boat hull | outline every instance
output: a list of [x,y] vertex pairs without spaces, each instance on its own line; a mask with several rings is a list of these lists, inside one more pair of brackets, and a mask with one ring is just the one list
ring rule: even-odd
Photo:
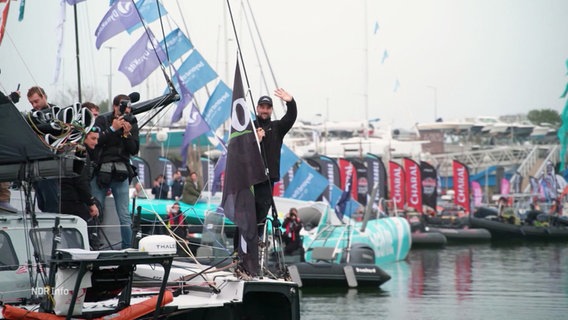
[[301,280],[299,283],[303,287],[374,287],[378,288],[383,284],[391,279],[391,276],[377,266],[372,264],[359,264],[339,263],[317,262],[315,263],[301,262],[293,264],[290,271],[294,279],[293,273],[297,272]]
[[454,243],[470,243],[489,242],[491,239],[491,233],[487,229],[481,228],[454,228],[432,227],[428,227],[429,231],[436,232],[443,234],[446,238],[449,244]]
[[446,237],[442,233],[438,232],[431,231],[425,232],[427,231],[415,231],[411,233],[412,241],[412,248],[435,248],[442,247],[446,245],[448,241]]
[[473,228],[483,228],[488,230],[491,234],[493,240],[525,239],[547,241],[568,241],[568,227],[562,226],[542,226],[520,225],[512,224],[491,219],[471,217],[470,220],[470,226]]

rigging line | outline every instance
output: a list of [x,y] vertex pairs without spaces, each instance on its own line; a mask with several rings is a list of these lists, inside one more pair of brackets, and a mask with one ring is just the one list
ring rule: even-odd
[[[276,88],[279,88],[272,66],[265,47],[264,42],[261,35],[251,6],[249,0],[246,0],[253,23],[263,52],[269,68],[274,84]],[[283,109],[286,110],[284,101],[280,99],[280,102]]]
[[257,45],[252,32],[250,23],[249,22],[248,17],[246,13],[246,9],[243,2],[241,2],[248,31],[251,38],[252,43],[256,57],[257,61],[258,61],[261,73],[261,77],[264,84],[265,89],[268,93],[268,85],[265,78],[264,73],[258,52]]
[[[160,108],[153,107],[150,109],[157,109],[155,114],[149,117],[148,118],[142,125],[139,125],[140,130],[141,129],[159,113],[165,108],[169,106],[167,105],[163,106],[158,107]],[[159,101],[156,102],[156,106],[157,105],[164,103],[162,102],[169,98],[167,97],[168,96],[164,97]],[[175,90],[175,89],[176,88],[172,89]]]
[[[187,25],[183,14],[181,14],[181,17],[183,25],[185,30],[185,34],[191,42],[191,39],[189,34]],[[179,0],[176,0],[176,5],[177,3],[178,10],[180,13],[183,12],[179,3]]]
[[[133,0],[131,1],[137,13],[141,23],[148,38],[152,47],[155,56],[158,61],[163,74],[167,84],[171,91],[177,93],[177,92],[172,82],[165,69],[165,67],[157,52],[154,40],[156,39],[151,32],[151,31],[141,15],[140,11]],[[167,42],[165,46],[166,50],[166,57],[169,62],[169,56],[167,48]],[[162,32],[163,34],[163,27],[162,18],[161,15],[159,19],[161,23]],[[158,0],[155,1],[158,7],[158,11],[160,15],[160,12]]]
[[[252,101],[254,101],[251,89],[250,88],[250,84],[243,57],[239,38],[236,29],[233,13],[230,5],[229,0],[226,1],[228,7],[229,13],[231,20],[232,26],[236,41],[238,50],[237,49],[238,59],[240,56],[240,59],[247,87],[248,94]],[[259,152],[263,160],[262,161],[264,165],[263,169],[268,179],[268,168],[265,161],[266,157],[265,150],[260,145],[260,141],[258,135],[254,134],[255,138]],[[251,123],[254,132],[256,132],[256,126],[253,120]],[[271,189],[272,191],[272,183],[270,183]],[[254,112],[254,106],[253,108],[253,114]],[[267,180],[270,182],[270,179]]]
[[35,84],[38,84],[38,82],[33,75],[29,67],[26,62],[23,58],[22,55],[15,44],[12,38],[11,37],[9,32],[4,33],[7,35],[9,40],[12,44],[14,47],[15,51],[16,51],[18,56],[22,62],[25,68],[29,74]]
[[[159,0],[156,0],[156,4],[160,23],[160,27],[163,39],[164,39],[164,45],[166,53],[166,58],[169,63],[170,66],[172,64],[170,60],[169,52],[168,48],[167,41],[165,41],[166,38],[162,16]],[[169,76],[170,77],[166,76],[166,81],[170,80],[172,76],[171,71],[171,67],[168,68],[168,69],[169,73],[170,72]],[[164,67],[163,71],[166,75],[166,71]],[[156,56],[159,58],[156,51]],[[162,64],[160,60],[160,64],[162,67]],[[155,52],[155,47],[154,50]]]
[[247,86],[247,90],[252,101],[253,100],[251,90],[250,88],[250,84],[242,53],[240,42],[237,32],[233,14],[229,0],[226,0],[227,6],[228,8],[232,26],[237,46],[237,54],[240,59],[245,79]]

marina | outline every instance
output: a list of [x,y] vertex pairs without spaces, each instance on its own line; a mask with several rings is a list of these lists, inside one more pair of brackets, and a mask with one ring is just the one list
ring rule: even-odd
[[[487,0],[446,3],[441,0],[398,4],[366,1],[350,2],[207,1],[117,0],[102,3],[92,0],[61,0],[59,5],[29,3],[24,21],[25,0],[0,1],[0,55],[11,58],[1,65],[0,92],[0,179],[3,189],[0,210],[0,320],[122,319],[151,319],[349,319],[515,320],[564,319],[568,316],[568,102],[568,85],[558,102],[558,82],[564,89],[566,61],[554,33],[543,24],[564,31],[563,6],[506,2],[496,4]],[[29,106],[24,92],[31,87],[39,90],[40,104],[28,93]],[[64,45],[73,26],[75,53]],[[16,2],[19,6],[18,27],[14,26]],[[56,70],[48,81],[45,66]]]

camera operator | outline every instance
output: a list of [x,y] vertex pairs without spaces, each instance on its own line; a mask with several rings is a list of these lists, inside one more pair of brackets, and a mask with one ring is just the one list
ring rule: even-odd
[[113,98],[113,114],[97,116],[95,124],[101,129],[98,145],[95,150],[95,154],[97,166],[91,185],[93,194],[104,208],[105,199],[108,189],[111,189],[115,202],[116,209],[121,227],[122,248],[131,248],[132,232],[131,226],[132,220],[128,210],[129,202],[129,184],[135,173],[130,164],[130,157],[137,154],[139,150],[139,131],[136,117],[131,114],[131,97],[121,94]]
[[[298,216],[297,209],[295,208],[291,208],[283,223],[283,228],[285,228],[285,233],[283,238],[285,245],[284,253],[288,255],[299,249],[303,249],[302,240],[301,241],[300,232],[303,226],[302,222]],[[300,251],[300,253],[303,257],[303,250]]]

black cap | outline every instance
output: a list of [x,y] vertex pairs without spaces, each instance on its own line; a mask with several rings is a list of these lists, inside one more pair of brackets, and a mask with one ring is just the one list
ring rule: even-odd
[[258,101],[258,105],[265,104],[272,106],[273,105],[271,97],[267,96],[261,96],[259,100]]

